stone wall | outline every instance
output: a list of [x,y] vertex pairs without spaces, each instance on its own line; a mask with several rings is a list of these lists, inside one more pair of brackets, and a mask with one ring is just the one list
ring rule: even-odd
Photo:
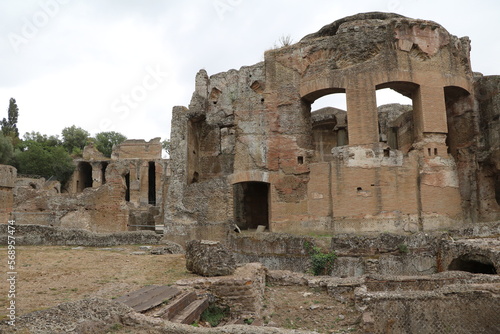
[[482,238],[453,240],[441,240],[439,248],[438,266],[440,271],[451,270],[465,270],[478,273],[482,273],[495,274],[500,273],[500,240],[494,238]]
[[17,171],[14,167],[6,165],[0,165],[0,224],[6,224],[11,218],[11,212],[13,211],[14,203],[14,191],[15,183],[17,176]]
[[[210,76],[203,69],[196,75],[194,92],[189,108],[175,107],[173,111],[171,142],[172,176],[169,182],[169,201],[163,205],[168,238],[179,239],[222,235],[235,223],[244,229],[262,225],[274,232],[329,234],[333,233],[392,232],[399,233],[448,229],[471,223],[499,220],[495,193],[499,182],[492,164],[488,165],[488,173],[473,171],[486,148],[496,158],[495,151],[480,143],[495,142],[497,106],[495,95],[498,91],[495,79],[478,79],[470,69],[470,40],[452,35],[436,22],[412,19],[389,13],[364,13],[338,20],[292,45],[267,51],[262,63]],[[393,105],[377,109],[376,89],[390,88],[412,99],[412,106]],[[333,108],[314,111],[311,106],[318,98],[335,93],[346,93],[347,112]],[[490,130],[481,132],[489,138],[481,139],[480,125]],[[478,95],[484,85],[487,98]],[[480,117],[483,107],[491,111]]]
[[129,159],[155,160],[162,158],[162,150],[161,139],[160,137],[152,139],[148,142],[144,140],[127,140],[113,148],[113,152],[111,156],[112,160]]
[[367,292],[363,288],[356,291],[356,304],[365,311],[362,318],[362,325],[365,333],[488,333],[497,333],[500,328],[498,321],[498,315],[500,311],[500,302],[499,298],[500,284],[451,285],[431,291],[407,292]]
[[[373,235],[339,234],[332,237],[316,237],[291,235],[282,233],[228,233],[226,244],[234,253],[236,261],[240,263],[259,262],[272,270],[289,270],[297,272],[308,272],[311,260],[308,250],[311,245],[319,246],[324,252],[334,251],[337,257],[330,275],[336,277],[359,277],[365,275],[393,275],[423,276],[450,270],[458,270],[481,273],[498,273],[500,269],[500,246],[498,240],[489,236],[498,234],[499,224],[490,224],[485,226],[438,233],[416,233],[412,235],[384,233]],[[477,262],[475,270],[471,261]]]
[[289,270],[303,272],[308,271],[310,259],[307,253],[306,242],[313,243],[312,238],[308,237],[294,236],[282,233],[266,233],[244,234],[229,233],[227,240],[227,247],[233,250],[236,262],[243,263],[260,262],[267,268],[271,270]]
[[[57,227],[34,225],[24,225],[16,224],[16,245],[36,245],[55,246],[62,245],[73,246],[104,247],[131,244],[157,244],[161,241],[161,236],[151,231],[124,232],[108,233],[94,233],[86,230],[78,229],[69,229]],[[7,227],[2,225],[0,228],[0,245],[7,245]]]
[[126,189],[122,176],[121,166],[118,164],[114,166],[110,165],[106,175],[107,183],[97,188],[89,188],[80,193],[72,194],[67,193],[59,194],[54,194],[44,191],[33,190],[31,196],[20,196],[15,198],[15,212],[13,216],[18,224],[33,224],[71,228],[85,229],[95,232],[127,231],[128,229],[130,207],[125,200]]

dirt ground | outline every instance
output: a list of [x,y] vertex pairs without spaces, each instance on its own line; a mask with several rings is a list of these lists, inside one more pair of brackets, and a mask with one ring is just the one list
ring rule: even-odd
[[292,329],[314,330],[320,333],[357,333],[358,325],[360,318],[360,313],[356,310],[352,301],[352,296],[342,296],[345,297],[343,302],[336,300],[327,294],[325,290],[321,288],[310,288],[302,286],[267,286],[264,306],[265,310],[264,323],[277,327]]
[[[140,288],[146,285],[159,284],[173,284],[176,280],[196,276],[186,271],[184,255],[132,255],[133,252],[140,252],[139,246],[122,246],[110,248],[94,248],[46,246],[23,246],[17,248],[17,280],[16,293],[17,314],[20,315],[39,310],[52,307],[64,302],[92,297],[115,298]],[[7,301],[7,284],[0,284],[0,309],[5,309]],[[7,250],[5,246],[0,248],[0,265],[7,273]],[[0,320],[5,320],[5,315],[0,313]]]
[[[140,252],[139,246],[123,246],[108,248],[45,246],[26,246],[17,248],[17,294],[16,299],[18,315],[52,307],[64,302],[93,297],[99,297],[113,299],[147,285],[156,284],[167,285],[181,279],[197,276],[188,272],[185,267],[185,259],[183,255],[151,255],[147,252],[141,255],[134,255],[133,252]],[[346,302],[340,302],[327,295],[325,291],[319,288],[271,286],[267,285],[264,303],[263,325],[293,329],[315,330],[321,333],[356,333],[359,316],[347,295]],[[8,301],[6,284],[0,284],[0,309],[5,310]],[[7,259],[7,250],[5,246],[0,248],[0,262],[6,269]],[[0,321],[6,318],[4,314],[0,314]],[[117,332],[130,333],[125,330]]]

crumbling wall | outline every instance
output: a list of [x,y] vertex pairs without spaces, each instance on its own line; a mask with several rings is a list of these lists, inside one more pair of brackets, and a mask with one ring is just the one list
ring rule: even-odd
[[13,211],[14,203],[14,191],[15,183],[17,176],[17,171],[14,167],[6,165],[0,165],[0,224],[6,224],[11,218],[11,212]]
[[259,263],[251,263],[244,266],[237,268],[233,275],[216,277],[189,279],[182,280],[175,282],[179,286],[186,286],[193,287],[199,290],[208,292],[214,296],[217,304],[228,306],[230,307],[231,315],[237,318],[250,318],[260,316],[263,305],[263,300],[265,289],[266,275],[267,269]]
[[306,245],[308,244],[313,245],[313,239],[309,237],[297,236],[281,233],[256,233],[251,235],[243,234],[229,233],[227,239],[227,247],[233,251],[236,261],[240,263],[246,263],[259,262],[271,270],[290,270],[300,272],[306,272],[311,264]]
[[451,285],[431,291],[383,292],[368,292],[360,287],[356,292],[356,305],[364,311],[361,323],[364,333],[492,333],[497,333],[500,329],[498,321],[498,313],[500,309],[499,296],[500,284],[491,284]]
[[442,240],[439,247],[438,266],[440,271],[453,270],[458,270],[467,271],[475,273],[492,274],[500,273],[500,241],[496,238],[478,238],[474,239],[448,240]]
[[[72,229],[49,226],[33,225],[24,225],[16,223],[16,245],[29,245],[62,246],[60,245],[73,246],[100,247],[107,247],[121,245],[145,244],[150,245],[160,243],[161,236],[154,232],[150,231],[118,232],[112,233],[96,233],[80,229]],[[0,244],[6,245],[8,238],[8,231],[6,226],[0,228]]]
[[148,143],[144,140],[127,140],[118,145],[114,147],[111,158],[112,160],[129,159],[139,159],[146,160],[150,159],[154,160],[157,159],[161,159],[162,155],[162,151],[161,138],[157,137],[158,138],[151,139]]
[[32,224],[85,229],[96,232],[126,231],[129,217],[129,208],[125,200],[125,186],[123,178],[123,166],[114,163],[107,171],[107,184],[97,188],[89,188],[80,193],[74,194],[66,193],[55,195],[46,192],[42,192],[31,198],[20,197],[15,199],[15,212],[14,217],[19,224]]
[[496,221],[500,220],[500,118],[500,76],[485,76],[477,79],[475,87],[475,96],[478,102],[478,109],[479,127],[478,131],[481,135],[478,141],[477,148],[478,152],[476,156],[476,169],[466,174],[465,177],[476,178],[475,188],[471,189],[474,196],[472,202],[477,211],[477,221]]
[[[253,201],[252,197],[240,199],[235,184],[260,182],[267,185],[268,191],[257,195],[269,202],[258,216],[247,217],[249,221],[259,220],[273,232],[310,233],[353,232],[409,232],[450,228],[462,224],[472,216],[467,192],[461,162],[453,151],[468,139],[461,138],[459,126],[448,132],[449,125],[467,123],[453,118],[462,98],[473,96],[473,78],[469,59],[470,43],[467,38],[456,38],[435,22],[406,18],[395,14],[367,13],[341,19],[304,38],[296,44],[267,51],[262,63],[210,76],[203,70],[196,75],[194,95],[188,108],[174,107],[172,123],[172,176],[169,183],[169,203],[165,204],[166,230],[169,238],[196,237],[196,230],[209,230],[206,226],[218,226],[219,235],[239,218],[241,201]],[[412,99],[412,107],[393,106],[377,109],[376,89],[390,88]],[[320,97],[336,93],[346,93],[347,114],[330,109],[311,112],[311,104]]]

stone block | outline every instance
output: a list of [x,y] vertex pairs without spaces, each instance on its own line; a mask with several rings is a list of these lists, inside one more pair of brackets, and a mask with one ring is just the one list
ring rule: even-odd
[[229,250],[218,241],[198,240],[192,240],[187,243],[186,248],[186,268],[190,271],[199,275],[208,277],[215,276],[224,276],[233,274],[236,267],[236,263],[232,252]]

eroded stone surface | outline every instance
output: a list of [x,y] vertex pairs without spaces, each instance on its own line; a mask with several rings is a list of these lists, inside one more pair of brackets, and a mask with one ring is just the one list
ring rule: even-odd
[[202,276],[224,276],[233,274],[236,267],[236,263],[232,252],[218,241],[200,240],[193,240],[186,243],[186,268],[192,272]]

